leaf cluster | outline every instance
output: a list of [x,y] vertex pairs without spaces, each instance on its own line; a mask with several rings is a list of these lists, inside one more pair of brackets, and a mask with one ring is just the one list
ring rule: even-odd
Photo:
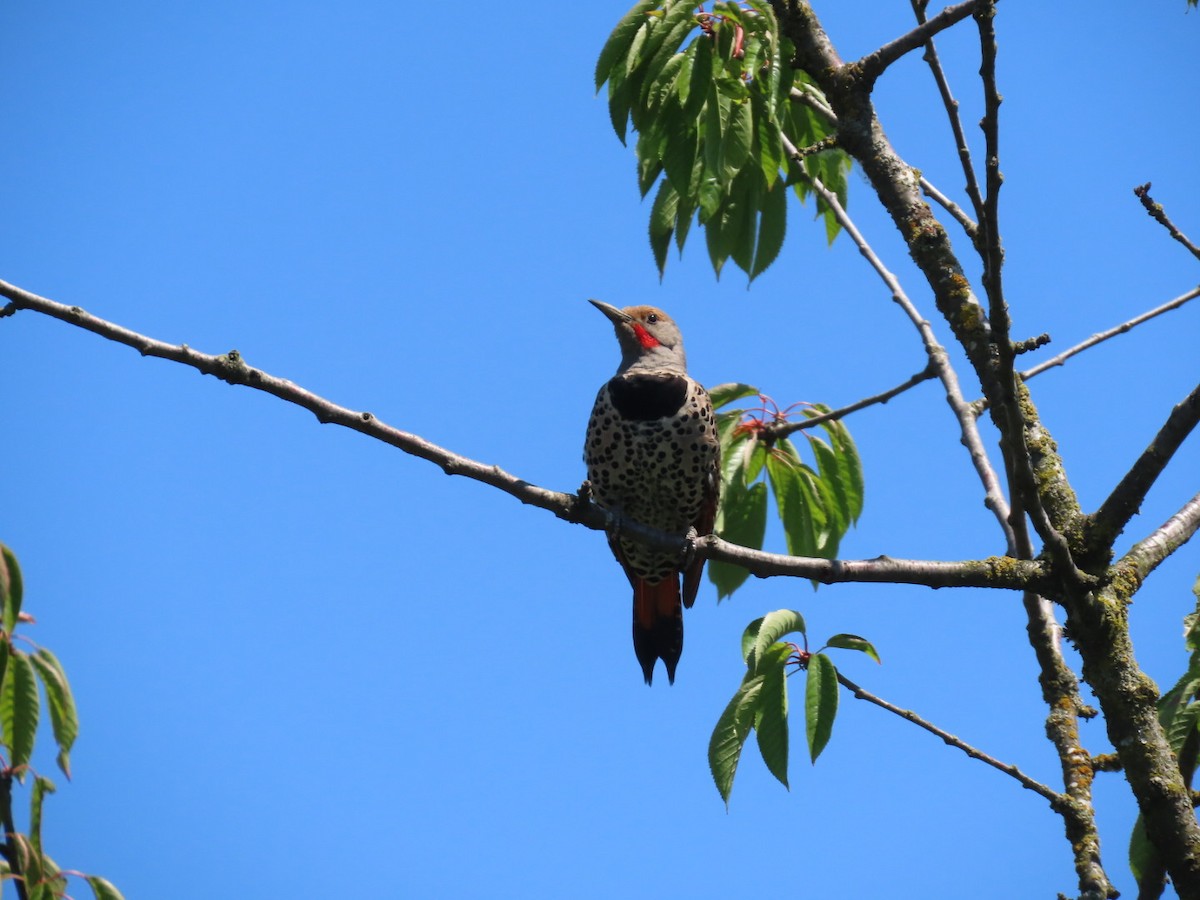
[[[721,503],[714,529],[726,541],[761,550],[765,534],[770,493],[783,528],[789,554],[834,559],[843,536],[862,514],[864,494],[863,472],[857,450],[847,429],[839,420],[821,422],[822,435],[815,434],[816,428],[802,431],[815,466],[805,462],[791,438],[770,438],[766,425],[783,423],[788,413],[780,410],[755,387],[743,384],[722,384],[709,391],[716,409],[748,397],[760,397],[761,405],[755,409],[734,408],[717,413],[722,465]],[[709,565],[709,577],[717,587],[719,600],[730,595],[749,578],[747,569],[715,560]],[[828,411],[826,407],[814,405],[804,408],[802,415],[812,417]]]
[[[56,762],[63,774],[70,778],[70,752],[78,733],[78,717],[70,685],[62,665],[51,651],[41,646],[29,651],[15,644],[17,624],[32,622],[32,618],[22,612],[23,582],[18,562],[8,547],[0,544],[0,731],[0,743],[6,760],[0,774],[0,818],[7,836],[0,862],[0,879],[18,879],[20,896],[26,900],[49,900],[66,894],[66,875],[44,850],[41,837],[44,798],[57,790],[51,779],[35,773],[31,790],[28,834],[19,832],[13,827],[12,790],[13,780],[23,784],[29,771],[41,715],[40,685],[46,699],[53,736],[58,749]],[[110,882],[98,876],[82,875],[97,900],[121,900],[122,895]]]
[[[802,201],[808,196],[812,177],[817,177],[845,203],[849,155],[831,146],[797,161],[785,152],[785,138],[798,148],[808,148],[832,136],[831,124],[811,107],[792,98],[808,93],[823,104],[824,97],[804,72],[792,67],[793,52],[766,0],[715,3],[711,14],[684,0],[640,0],[617,24],[599,56],[594,77],[597,91],[607,82],[610,118],[618,137],[625,143],[629,124],[637,131],[638,182],[643,198],[658,184],[650,214],[650,243],[661,278],[672,239],[681,253],[694,220],[704,228],[709,259],[718,277],[729,258],[753,280],[776,260],[785,238],[789,186]],[[818,215],[824,217],[828,239],[832,241],[841,226],[818,197]]]
[[[792,610],[777,610],[749,624],[742,637],[742,655],[748,671],[721,715],[710,739],[708,755],[711,772],[722,799],[728,804],[743,747],[751,732],[755,732],[760,753],[769,771],[786,787],[789,752],[787,670],[789,664],[805,670],[805,729],[810,758],[814,763],[829,741],[838,707],[838,672],[831,658],[821,651],[808,653],[805,621],[800,613]],[[879,656],[869,641],[856,635],[840,634],[830,637],[823,648],[857,649],[879,662]],[[803,647],[780,640],[793,632],[801,635]]]

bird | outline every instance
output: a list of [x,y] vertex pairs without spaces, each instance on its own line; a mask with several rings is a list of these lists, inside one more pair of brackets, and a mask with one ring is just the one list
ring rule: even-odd
[[711,534],[716,516],[720,487],[719,442],[711,399],[704,387],[688,375],[680,329],[669,315],[654,306],[640,305],[622,309],[597,300],[589,301],[613,323],[622,356],[616,374],[599,389],[587,428],[584,451],[588,485],[592,499],[616,517],[616,527],[609,529],[608,544],[633,587],[633,644],[646,684],[650,686],[658,658],[662,660],[672,685],[683,644],[682,608],[693,606],[704,565],[703,558],[684,559],[679,553],[651,548],[621,534],[620,522],[632,521],[680,536]]

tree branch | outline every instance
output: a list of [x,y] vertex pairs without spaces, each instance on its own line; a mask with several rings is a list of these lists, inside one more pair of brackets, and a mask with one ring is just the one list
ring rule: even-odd
[[1139,585],[1154,569],[1194,535],[1200,526],[1200,493],[1198,493],[1156,530],[1132,547],[1116,566],[1117,571],[1132,575],[1135,585]]
[[945,209],[962,227],[967,236],[973,243],[977,242],[979,230],[978,225],[960,206],[952,201],[932,184],[925,176],[921,175],[919,179],[920,186],[924,194],[932,199]]
[[[834,213],[840,225],[891,292],[893,300],[899,305],[920,334],[927,356],[946,392],[946,400],[959,423],[963,442],[985,490],[985,504],[994,514],[1005,536],[1007,552],[1015,556],[1015,538],[1010,521],[1010,510],[979,433],[976,417],[970,404],[965,400],[956,374],[945,350],[938,341],[928,320],[924,319],[904,291],[895,275],[889,271],[854,224],[834,192],[828,190],[818,178],[811,176],[801,167],[800,171],[814,190]],[[785,152],[794,157],[797,150],[784,134],[782,138]]]
[[1173,408],[1166,421],[1144,451],[1095,513],[1090,517],[1088,525],[1089,541],[1095,548],[1110,548],[1140,507],[1147,494],[1183,442],[1200,422],[1200,385],[1197,385],[1182,401]]
[[781,422],[777,424],[768,424],[763,430],[763,437],[768,440],[779,440],[793,433],[814,427],[826,422],[840,419],[852,413],[876,404],[885,404],[895,397],[919,384],[937,377],[936,369],[931,364],[904,382],[882,393],[868,397],[837,409],[805,419],[792,422]]
[[[983,217],[983,201],[979,188],[969,148],[958,112],[959,105],[952,94],[933,41],[931,39],[926,46],[926,51],[923,57],[929,66],[936,83],[952,129],[958,154],[964,173],[966,191],[974,209],[976,220]],[[919,23],[926,22],[925,11],[927,0],[912,0],[912,7]],[[973,221],[972,228],[967,231],[973,243],[978,243],[978,228]]]
[[924,21],[916,28],[899,37],[860,59],[856,64],[868,84],[873,83],[886,68],[906,54],[930,41],[933,36],[976,12],[983,3],[979,0],[967,0],[965,2],[945,8],[931,19]]
[[1047,799],[1052,807],[1057,810],[1066,802],[1066,798],[1039,782],[1026,775],[1015,765],[1003,763],[926,720],[910,710],[903,709],[871,693],[838,672],[837,677],[838,682],[853,694],[856,699],[864,700],[890,712],[918,726],[940,738],[947,744],[963,751],[967,756],[980,761],[1014,778],[1025,788],[1031,790]]
[[[689,549],[686,539],[632,521],[618,520],[601,507],[589,501],[583,488],[578,494],[567,494],[539,487],[501,469],[465,457],[380,421],[374,415],[341,407],[288,381],[247,365],[237,351],[217,356],[200,353],[185,345],[173,345],[158,341],[87,313],[80,308],[67,306],[0,281],[0,296],[8,297],[13,307],[40,312],[138,350],[142,354],[181,363],[230,383],[257,389],[312,412],[321,423],[341,425],[438,465],[446,474],[463,476],[506,492],[524,503],[549,511],[560,518],[596,530],[620,529],[622,533],[657,548],[683,553]],[[909,583],[934,587],[990,587],[1014,591],[1047,586],[1050,574],[1041,562],[997,557],[957,562],[906,560],[882,557],[872,560],[834,560],[790,556],[759,551],[732,544],[713,535],[696,539],[689,551],[701,557],[734,563],[759,576],[791,576],[824,582]]]
[[1153,201],[1149,194],[1152,183],[1148,182],[1133,189],[1135,194],[1149,215],[1168,230],[1169,235],[1182,244],[1195,258],[1200,259],[1200,249],[1183,234],[1166,215],[1162,205]]
[[1053,357],[1037,364],[1021,372],[1021,378],[1026,381],[1051,368],[1062,365],[1070,358],[1102,342],[1129,331],[1133,328],[1162,314],[1178,308],[1200,295],[1200,285],[1190,291],[1168,302],[1105,331],[1096,334]]

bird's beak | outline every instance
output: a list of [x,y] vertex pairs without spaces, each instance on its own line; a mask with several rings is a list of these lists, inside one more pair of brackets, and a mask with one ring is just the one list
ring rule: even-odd
[[620,309],[616,307],[598,300],[593,299],[589,299],[589,302],[598,309],[617,326],[630,322],[632,317]]

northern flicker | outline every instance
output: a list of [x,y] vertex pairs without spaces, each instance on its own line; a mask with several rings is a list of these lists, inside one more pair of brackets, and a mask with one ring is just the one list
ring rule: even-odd
[[[619,517],[685,537],[691,527],[701,536],[712,532],[719,494],[719,447],[711,401],[704,387],[688,376],[682,339],[677,325],[665,312],[650,306],[616,307],[592,299],[592,303],[614,324],[622,358],[616,375],[600,388],[587,429],[584,458],[593,499]],[[679,554],[652,549],[620,535],[619,528],[609,536],[609,545],[633,586],[633,637],[635,652],[649,686],[657,659],[662,658],[671,684],[682,651],[683,633],[682,607],[692,607],[705,561],[696,558],[685,565]]]

